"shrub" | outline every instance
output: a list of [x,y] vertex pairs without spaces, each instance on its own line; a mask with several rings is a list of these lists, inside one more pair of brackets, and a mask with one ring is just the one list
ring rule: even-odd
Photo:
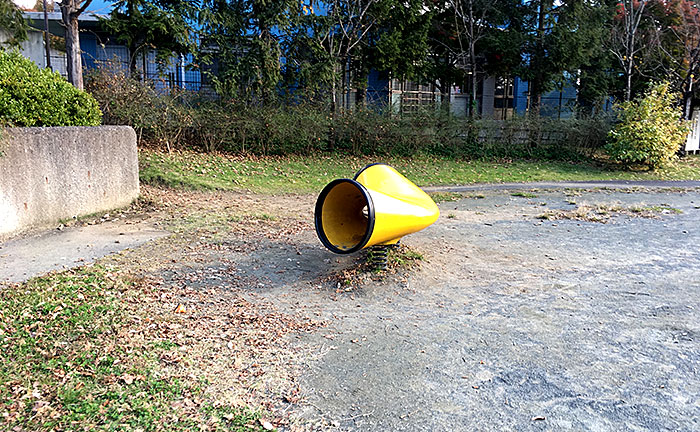
[[122,125],[132,126],[137,132],[139,143],[143,140],[163,145],[169,148],[179,144],[187,132],[193,125],[193,115],[189,93],[182,91],[174,91],[170,93],[166,91],[159,91],[150,83],[145,83],[129,78],[120,71],[103,69],[89,73],[86,78],[86,88],[97,100],[104,115],[103,120],[105,124]]
[[92,126],[99,125],[101,121],[101,113],[95,99],[87,93],[77,89],[59,75],[47,69],[41,69],[34,63],[15,51],[7,52],[0,50],[0,125],[5,126]]
[[480,120],[475,123],[478,133],[478,144],[472,151],[482,157],[520,158],[533,159],[562,160],[574,160],[590,158],[604,145],[607,134],[610,129],[610,121],[605,117],[575,118],[556,119],[543,117],[523,116],[517,116],[504,121],[488,120]]
[[629,165],[637,163],[645,165],[653,169],[663,166],[675,158],[675,155],[685,140],[689,129],[686,122],[681,119],[681,111],[679,107],[673,107],[679,99],[678,95],[670,91],[668,83],[661,83],[653,86],[640,98],[617,105],[620,120],[609,134],[609,141],[605,148],[612,159]]
[[606,118],[567,119],[563,120],[517,117],[503,121],[491,120],[472,120],[454,116],[437,109],[427,109],[408,114],[398,114],[388,109],[383,111],[370,107],[339,112],[334,116],[329,113],[328,107],[305,103],[283,105],[255,106],[220,100],[214,100],[193,92],[157,90],[151,83],[144,83],[104,69],[90,75],[86,81],[88,90],[97,98],[104,113],[104,123],[132,125],[145,142],[170,146],[185,145],[205,151],[219,151],[265,155],[314,154],[325,151],[341,152],[356,155],[379,155],[406,156],[424,154],[462,158],[518,158],[570,160],[590,157],[603,146],[610,125]]

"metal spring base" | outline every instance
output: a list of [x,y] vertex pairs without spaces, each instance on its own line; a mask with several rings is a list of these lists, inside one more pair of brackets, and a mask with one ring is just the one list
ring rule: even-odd
[[387,270],[388,262],[388,255],[389,245],[376,245],[371,247],[369,259],[373,270],[378,271],[383,271]]

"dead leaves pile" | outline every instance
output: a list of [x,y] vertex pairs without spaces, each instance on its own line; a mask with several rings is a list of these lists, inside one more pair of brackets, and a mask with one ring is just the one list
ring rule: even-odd
[[546,220],[572,220],[602,223],[604,224],[613,221],[616,216],[624,216],[638,218],[657,219],[661,219],[662,215],[675,213],[679,213],[679,210],[666,206],[647,207],[643,206],[633,206],[627,207],[617,204],[612,205],[608,204],[602,204],[590,205],[582,204],[571,210],[548,210],[536,218]]
[[[171,272],[166,280],[160,277],[148,276],[139,281],[140,294],[129,307],[148,317],[131,329],[132,336],[147,341],[172,344],[172,349],[163,352],[159,358],[160,373],[172,379],[204,383],[201,395],[182,407],[193,416],[199,415],[202,405],[208,403],[215,407],[260,408],[274,414],[280,412],[280,406],[299,402],[299,391],[296,379],[304,352],[292,346],[290,337],[313,331],[324,323],[303,314],[294,316],[280,311],[269,301],[248,289],[256,283],[247,279],[237,280],[236,272],[228,264],[218,267],[183,269]],[[286,417],[280,415],[269,421],[278,426],[290,421]]]

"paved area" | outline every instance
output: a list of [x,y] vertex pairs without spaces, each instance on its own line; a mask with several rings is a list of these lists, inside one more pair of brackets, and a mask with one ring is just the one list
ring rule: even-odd
[[590,189],[599,188],[626,189],[651,188],[658,189],[685,188],[696,188],[700,187],[700,181],[612,181],[603,180],[599,181],[584,181],[550,182],[510,183],[486,184],[480,184],[457,186],[437,186],[423,188],[429,192],[459,192],[493,190],[510,190],[533,189],[555,189],[578,188]]
[[19,282],[55,270],[77,267],[128,248],[133,248],[170,233],[156,227],[152,223],[115,220],[94,225],[56,229],[0,243],[0,282]]

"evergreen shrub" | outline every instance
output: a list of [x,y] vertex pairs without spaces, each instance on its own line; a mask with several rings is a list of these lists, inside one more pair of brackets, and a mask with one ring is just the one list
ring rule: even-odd
[[0,50],[0,126],[95,126],[101,124],[101,113],[95,99],[87,93],[77,89],[58,74],[46,69],[41,69],[34,63],[17,52]]

